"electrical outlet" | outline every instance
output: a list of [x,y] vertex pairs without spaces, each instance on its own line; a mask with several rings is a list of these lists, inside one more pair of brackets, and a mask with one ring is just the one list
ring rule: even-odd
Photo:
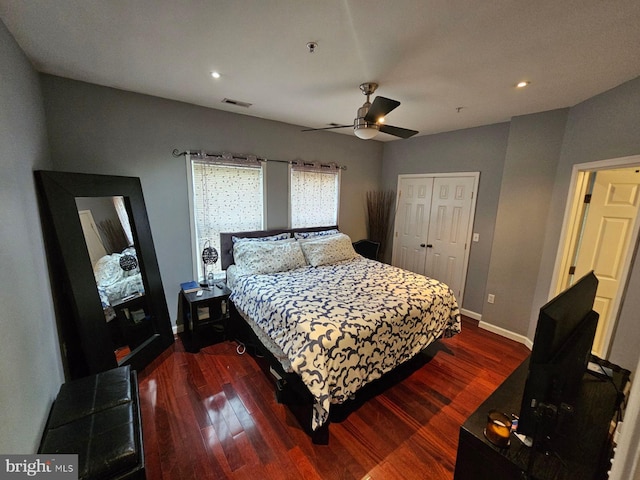
[[487,302],[491,304],[493,304],[495,300],[495,295],[493,294],[488,294]]

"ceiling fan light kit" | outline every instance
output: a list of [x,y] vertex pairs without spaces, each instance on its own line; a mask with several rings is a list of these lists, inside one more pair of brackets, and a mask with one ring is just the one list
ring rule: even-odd
[[366,140],[374,138],[380,132],[386,133],[392,135],[402,138],[408,138],[418,133],[417,131],[392,126],[383,124],[386,115],[400,105],[398,101],[379,96],[374,99],[373,103],[370,102],[370,96],[374,93],[379,84],[372,82],[368,82],[360,85],[360,89],[367,99],[363,105],[358,110],[357,115],[352,125],[334,125],[326,128],[306,129],[301,131],[314,131],[353,127],[354,133],[358,138]]
[[365,121],[364,118],[357,118],[354,122],[354,131],[355,135],[361,139],[367,140],[375,137],[379,132],[379,127],[376,123],[372,124]]

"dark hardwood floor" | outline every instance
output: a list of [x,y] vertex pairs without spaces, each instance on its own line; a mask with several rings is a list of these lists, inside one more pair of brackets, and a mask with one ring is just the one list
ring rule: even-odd
[[186,353],[180,340],[139,375],[147,474],[149,480],[174,479],[375,479],[452,479],[455,462],[459,427],[490,393],[525,359],[529,352],[524,346],[478,328],[475,320],[463,319],[462,333],[455,337],[437,342],[390,379],[373,386],[354,402],[345,418],[331,424],[329,446],[313,445],[287,407],[276,402],[273,384],[261,369],[258,361],[248,354],[237,355],[235,342],[222,342],[203,348],[198,354]]

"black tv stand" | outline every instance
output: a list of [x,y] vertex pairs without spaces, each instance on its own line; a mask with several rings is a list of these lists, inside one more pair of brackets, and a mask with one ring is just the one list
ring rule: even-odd
[[538,447],[527,447],[513,435],[509,447],[502,449],[491,444],[483,434],[487,419],[487,413],[492,409],[499,409],[508,415],[518,413],[528,370],[528,358],[513,373],[467,420],[460,429],[454,480],[536,479],[573,480],[598,480],[607,478],[607,472],[610,468],[611,449],[610,426],[624,398],[623,392],[631,372],[604,362],[613,372],[612,380],[595,377],[585,372],[573,413],[564,416],[555,428],[553,434]]

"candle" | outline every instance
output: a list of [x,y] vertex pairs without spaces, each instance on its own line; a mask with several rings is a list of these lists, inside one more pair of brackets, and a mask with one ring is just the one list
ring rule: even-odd
[[491,410],[487,417],[487,424],[484,433],[487,439],[493,444],[500,447],[505,447],[509,446],[510,433],[512,424],[511,420],[504,414],[496,410]]

